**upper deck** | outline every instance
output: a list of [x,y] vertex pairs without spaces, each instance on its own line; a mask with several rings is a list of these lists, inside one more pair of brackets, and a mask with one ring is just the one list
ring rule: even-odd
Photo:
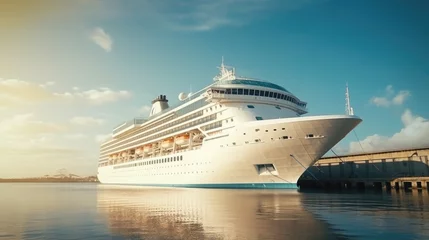
[[256,101],[267,104],[279,105],[290,109],[301,115],[307,113],[306,107],[307,103],[302,101],[283,87],[270,82],[258,79],[235,76],[235,69],[224,65],[222,58],[219,74],[213,78],[213,83],[195,93],[186,95],[182,92],[179,96],[180,103],[173,107],[169,107],[147,118],[136,118],[125,122],[113,129],[112,139],[102,143],[102,146],[112,141],[116,138],[120,138],[136,131],[140,132],[144,129],[155,127],[158,123],[173,119],[187,113],[189,109],[188,105],[194,106],[190,109],[207,104],[206,103],[194,104],[192,100],[201,96],[205,96],[204,101],[210,102],[214,100],[217,101]]

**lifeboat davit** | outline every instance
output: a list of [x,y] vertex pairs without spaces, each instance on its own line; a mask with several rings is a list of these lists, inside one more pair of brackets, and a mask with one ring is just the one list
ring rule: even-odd
[[152,146],[151,145],[147,145],[143,147],[143,151],[146,153],[147,153],[152,150]]
[[194,136],[192,140],[194,141],[192,142],[202,142],[204,138],[203,134],[199,134],[195,136]]
[[173,146],[173,139],[169,138],[171,139],[167,139],[161,142],[163,143],[161,144],[162,148],[169,148]]
[[190,136],[187,134],[183,134],[185,135],[180,135],[177,137],[176,138],[176,144],[181,145],[190,143],[189,142]]

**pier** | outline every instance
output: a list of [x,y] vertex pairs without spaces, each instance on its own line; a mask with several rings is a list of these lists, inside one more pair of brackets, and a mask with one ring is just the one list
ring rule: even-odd
[[387,190],[394,189],[429,189],[429,148],[401,150],[339,156],[327,157],[322,158],[305,171],[297,183],[301,189],[315,188],[336,189],[383,189]]

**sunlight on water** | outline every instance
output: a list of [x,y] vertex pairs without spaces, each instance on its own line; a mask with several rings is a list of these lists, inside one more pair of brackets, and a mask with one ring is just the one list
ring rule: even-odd
[[237,190],[158,188],[111,186],[92,184],[70,184],[8,183],[0,185],[1,198],[0,231],[0,239],[230,239],[429,239],[429,199],[427,191],[406,193],[402,192],[361,194],[317,193],[305,193],[294,190]]

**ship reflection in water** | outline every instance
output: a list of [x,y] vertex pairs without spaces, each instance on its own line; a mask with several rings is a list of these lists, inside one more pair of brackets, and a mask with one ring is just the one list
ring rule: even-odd
[[293,190],[232,190],[210,189],[150,188],[78,183],[65,184],[51,183],[1,183],[0,188],[0,240],[25,239],[61,240],[72,239],[158,239],[182,239],[186,240],[223,239],[300,239],[318,240],[320,239],[387,240],[429,239],[429,200],[428,191],[397,192],[331,193],[312,193]]
[[289,191],[226,190],[198,189],[151,188],[99,186],[97,196],[98,210],[106,215],[107,223],[112,235],[135,239],[334,239],[338,238],[328,232],[327,226],[322,222],[315,219],[312,214],[306,211],[301,204],[303,196],[295,190]]

